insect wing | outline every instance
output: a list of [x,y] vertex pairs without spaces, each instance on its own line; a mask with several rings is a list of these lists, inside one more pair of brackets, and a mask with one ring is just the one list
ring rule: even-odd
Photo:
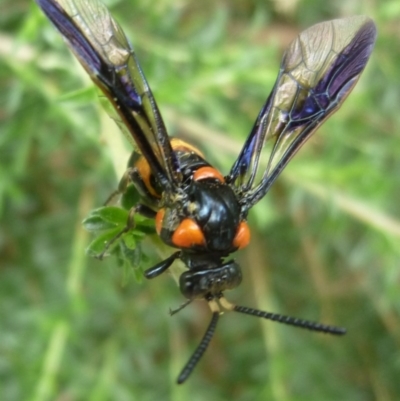
[[137,60],[135,54],[122,29],[112,17],[106,7],[97,0],[36,0],[46,15],[61,33],[78,59],[95,83],[107,97],[113,108],[108,108],[109,113],[116,121],[128,139],[138,151],[142,153],[148,162],[153,173],[165,189],[175,185],[179,178],[179,167],[175,155],[172,150],[166,130],[154,98]]
[[[376,29],[372,20],[363,15],[320,23],[302,32],[290,45],[283,57],[278,77],[272,92],[261,111],[243,148],[229,175],[229,180],[234,187],[244,207],[248,209],[263,197],[289,161],[304,143],[329,116],[339,108],[356,83],[367,62],[372,51],[376,35]],[[268,162],[265,172],[258,175],[259,162],[265,152],[267,152]],[[274,137],[270,148],[264,146],[266,141]]]

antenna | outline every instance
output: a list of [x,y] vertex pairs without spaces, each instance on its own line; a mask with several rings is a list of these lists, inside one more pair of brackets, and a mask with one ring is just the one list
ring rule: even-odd
[[343,335],[346,333],[346,329],[341,327],[327,325],[319,323],[292,317],[259,310],[252,308],[241,306],[235,305],[226,300],[226,298],[222,297],[219,300],[220,304],[227,310],[234,311],[253,316],[263,318],[285,324],[313,331],[327,333],[325,334],[339,335]]
[[219,309],[217,304],[214,300],[209,302],[211,308],[213,312],[211,321],[200,343],[196,349],[193,353],[189,360],[182,370],[177,380],[177,384],[182,384],[190,375],[206,350],[214,334],[219,317]]
[[[248,315],[259,317],[281,323],[313,331],[336,335],[343,335],[346,333],[346,329],[341,327],[333,326],[274,313],[263,311],[257,309],[236,305],[231,303],[220,294],[218,300],[213,299],[208,302],[212,312],[212,317],[208,327],[200,343],[182,370],[177,380],[178,385],[184,383],[188,378],[200,360],[207,348],[212,338],[216,328],[220,312],[220,308],[218,304],[228,311],[234,311]],[[170,311],[171,315],[182,309],[192,301],[190,299],[175,310]]]

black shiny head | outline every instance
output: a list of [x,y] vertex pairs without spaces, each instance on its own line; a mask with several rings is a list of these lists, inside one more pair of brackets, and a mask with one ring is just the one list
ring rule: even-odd
[[[240,267],[236,262],[232,260],[223,264],[218,267],[214,267],[211,259],[209,265],[206,267],[193,268],[181,274],[179,281],[180,291],[187,299],[213,299],[224,291],[236,288],[242,282],[242,275]],[[195,266],[195,256],[191,255],[191,264]]]

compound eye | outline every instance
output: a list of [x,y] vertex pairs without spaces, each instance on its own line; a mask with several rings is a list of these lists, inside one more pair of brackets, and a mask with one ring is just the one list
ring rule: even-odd
[[249,227],[247,223],[248,222],[242,221],[239,225],[237,232],[233,241],[233,244],[236,248],[241,249],[245,248],[248,244],[249,244],[251,235]]
[[201,229],[198,224],[194,221],[188,218],[186,218],[181,222],[174,232],[172,238],[172,242],[176,247],[181,248],[189,248],[195,246],[205,246],[205,238],[203,233]]
[[209,166],[204,166],[206,167],[202,167],[195,171],[193,175],[193,180],[196,181],[212,178],[217,180],[223,183],[226,181],[220,172],[214,168]]

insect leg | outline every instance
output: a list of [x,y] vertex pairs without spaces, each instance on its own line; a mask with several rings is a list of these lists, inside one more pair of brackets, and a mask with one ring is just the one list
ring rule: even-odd
[[178,308],[169,310],[170,316],[172,316],[180,311],[190,304],[193,300],[194,299],[188,299],[188,300],[181,304]]
[[117,189],[111,193],[104,204],[106,206],[112,203],[116,197],[123,194],[126,190],[128,186],[131,181],[130,174],[130,169],[127,169],[120,180]]
[[164,272],[171,266],[173,262],[181,256],[181,252],[179,251],[177,252],[176,252],[166,259],[160,262],[154,266],[148,269],[144,272],[144,276],[148,279],[150,279],[154,278],[158,276]]

